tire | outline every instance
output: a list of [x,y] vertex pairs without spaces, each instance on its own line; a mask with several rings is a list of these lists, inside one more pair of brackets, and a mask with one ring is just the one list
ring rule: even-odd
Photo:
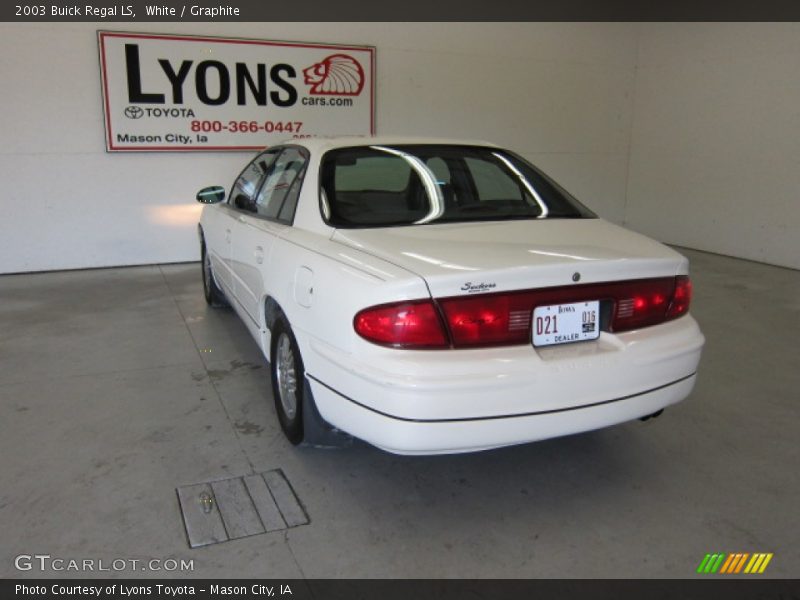
[[201,265],[204,296],[208,305],[215,308],[226,307],[228,303],[223,292],[215,282],[209,256],[204,241],[201,246]]
[[286,319],[282,316],[277,319],[272,329],[271,341],[270,364],[272,387],[276,411],[281,428],[287,439],[294,445],[300,444],[304,438],[303,416],[305,371],[296,340]]

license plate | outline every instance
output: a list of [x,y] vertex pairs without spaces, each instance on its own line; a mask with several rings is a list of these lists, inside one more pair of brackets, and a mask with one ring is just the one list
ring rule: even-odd
[[599,301],[587,301],[575,303],[541,306],[534,308],[532,329],[534,346],[543,346],[576,342],[597,339],[599,335]]

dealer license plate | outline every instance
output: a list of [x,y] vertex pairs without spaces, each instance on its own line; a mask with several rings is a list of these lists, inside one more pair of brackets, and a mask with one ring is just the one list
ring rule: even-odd
[[597,339],[599,335],[599,301],[587,301],[575,303],[541,306],[535,308],[533,314],[533,346],[541,346],[569,343]]

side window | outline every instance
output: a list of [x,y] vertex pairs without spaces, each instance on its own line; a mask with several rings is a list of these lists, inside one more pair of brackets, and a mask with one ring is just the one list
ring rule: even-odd
[[426,161],[428,168],[433,172],[437,179],[438,185],[451,184],[451,175],[450,170],[446,162],[441,157],[435,156]]
[[241,173],[234,184],[229,197],[229,204],[241,210],[245,210],[251,212],[256,212],[255,195],[263,178],[274,162],[280,151],[273,151],[264,153],[255,158]]
[[278,215],[278,220],[290,224],[293,222],[302,184],[303,174],[302,172],[295,180],[288,192]]
[[255,201],[256,210],[259,215],[269,218],[289,222],[293,219],[303,177],[307,163],[307,154],[303,149],[290,147],[283,151],[268,174],[261,188]]

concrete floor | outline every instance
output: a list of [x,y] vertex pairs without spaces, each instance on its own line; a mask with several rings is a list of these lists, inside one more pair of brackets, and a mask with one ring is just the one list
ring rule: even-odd
[[[707,552],[775,552],[766,577],[800,576],[800,476],[800,362],[800,272],[686,250],[691,260],[696,294],[692,310],[708,338],[695,394],[654,421],[635,422],[583,435],[471,455],[419,458],[394,457],[363,444],[336,450],[295,449],[284,440],[276,424],[264,360],[232,312],[209,310],[203,301],[198,265],[176,265],[0,277],[0,577],[92,574],[16,572],[15,555],[42,553],[65,558],[173,558],[194,560],[193,577],[688,577]],[[177,486],[264,471],[282,467],[312,517],[309,525],[192,550],[188,547],[175,492]],[[129,570],[119,575],[137,577],[149,574]]]

